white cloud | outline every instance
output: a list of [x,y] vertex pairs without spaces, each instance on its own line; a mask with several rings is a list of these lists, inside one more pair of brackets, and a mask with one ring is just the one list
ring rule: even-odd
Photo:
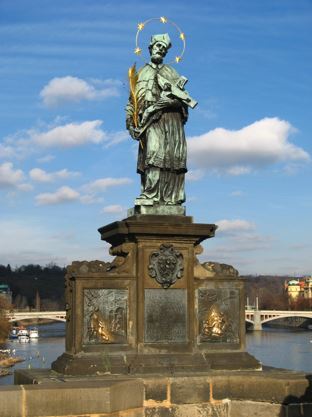
[[232,197],[240,197],[244,195],[245,193],[243,191],[239,190],[236,190],[230,193],[231,198]]
[[247,166],[234,166],[225,170],[226,173],[230,175],[235,176],[243,175],[247,174],[251,172],[251,168]]
[[196,169],[192,170],[189,170],[186,174],[186,180],[191,181],[197,181],[203,178],[204,174],[204,171],[200,169]]
[[[220,262],[225,262],[240,267],[248,265],[250,260],[252,259],[248,253],[253,252],[258,256],[258,253],[272,250],[272,246],[275,239],[271,236],[266,236],[256,233],[256,225],[252,222],[240,219],[224,219],[222,220],[216,221],[218,228],[216,232],[216,240],[211,244],[216,246],[209,248],[209,257],[215,261]],[[254,267],[255,262],[254,261],[249,264]]]
[[62,147],[72,147],[86,144],[87,143],[95,143],[97,144],[104,140],[105,134],[100,128],[102,124],[102,120],[96,120],[92,121],[88,121],[80,123],[71,123],[61,126],[55,127],[45,132],[30,131],[30,139],[37,144],[44,147],[51,147],[55,146]]
[[[4,144],[0,150],[0,159],[2,151],[2,156],[14,157],[19,159],[23,159],[30,156],[35,153],[42,152],[42,148],[50,148],[54,147],[63,148],[68,148],[82,146],[88,144],[99,144],[106,141],[105,147],[115,145],[129,138],[127,131],[107,132],[101,129],[103,122],[102,120],[95,120],[79,122],[64,123],[64,119],[57,117],[53,124],[47,125],[42,124],[38,127],[20,131],[8,136],[4,140]],[[52,160],[56,157],[48,154],[36,160],[40,163],[45,163]]]
[[124,130],[124,131],[111,132],[106,134],[105,141],[105,147],[107,148],[109,147],[125,141],[125,140],[129,140],[130,137],[128,131]]
[[23,184],[19,184],[17,187],[19,190],[24,191],[29,191],[33,190],[33,186],[31,184],[27,183],[21,183]]
[[32,180],[39,182],[52,182],[58,179],[65,179],[75,177],[80,175],[80,173],[78,172],[73,172],[66,170],[68,169],[63,169],[58,171],[49,173],[39,168],[33,168],[29,173],[30,176]]
[[301,161],[306,161],[310,160],[310,156],[306,151],[289,142],[289,138],[290,134],[295,131],[289,122],[275,118],[265,118],[249,125],[237,131],[233,131],[222,128],[217,128],[202,135],[189,138],[188,143],[188,152],[190,163],[194,166],[201,168],[218,172],[223,172],[233,175],[239,175],[249,173],[251,169],[255,169],[271,165],[278,162]]
[[283,167],[283,172],[287,175],[291,176],[296,174],[299,170],[300,169],[300,165],[295,163],[289,163]]
[[61,266],[67,265],[76,260],[112,259],[108,254],[109,245],[104,242],[94,241],[94,237],[93,232],[85,234],[83,240],[70,228],[65,229],[63,224],[58,231],[54,226],[49,226],[48,221],[41,221],[38,219],[23,217],[23,219],[0,219],[0,244],[1,262],[15,266],[24,264],[37,264],[44,265],[53,262]]
[[255,227],[254,223],[245,220],[237,219],[231,220],[225,219],[215,222],[218,226],[217,233],[228,234],[234,234],[242,232],[247,232],[255,229]]
[[81,203],[88,205],[93,204],[101,203],[103,200],[104,199],[100,197],[96,197],[94,194],[84,194],[86,195],[82,195],[80,198]]
[[[273,273],[275,269],[271,263],[265,261],[266,258],[272,254],[272,249],[275,248],[276,240],[273,236],[266,236],[258,234],[253,231],[253,225],[247,221],[245,225],[233,224],[229,226],[228,233],[224,232],[224,237],[226,234],[226,239],[217,239],[210,241],[208,245],[204,242],[205,253],[200,256],[201,261],[207,261],[207,255],[209,255],[209,260],[217,262],[226,263],[232,265],[242,273],[261,273],[264,271],[267,273]],[[216,237],[220,237],[217,229]],[[230,228],[232,228],[232,232],[230,232]]]
[[7,159],[12,157],[13,155],[14,157],[14,150],[12,146],[11,146],[0,144],[0,158]]
[[119,89],[121,82],[116,80],[94,80],[86,81],[77,77],[67,76],[65,77],[54,78],[41,90],[40,95],[45,105],[49,107],[53,107],[67,103],[75,103],[84,100],[98,100],[110,97],[120,96]]
[[13,164],[10,162],[6,162],[0,165],[0,186],[5,187],[12,187],[16,186],[24,179],[24,175],[23,171],[19,169],[15,170],[14,171]]
[[131,179],[126,177],[120,178],[116,178],[106,177],[108,178],[104,178],[98,179],[83,186],[83,189],[92,194],[93,193],[105,191],[106,189],[110,187],[119,186],[129,184],[133,181]]
[[75,201],[79,199],[80,194],[78,192],[71,188],[67,186],[62,186],[53,193],[44,193],[40,194],[35,197],[36,203],[38,205],[52,205]]
[[40,163],[46,163],[51,161],[55,159],[55,156],[50,154],[46,155],[37,159],[37,162]]
[[124,208],[120,205],[107,205],[109,206],[105,206],[102,211],[104,213],[114,213],[118,214],[124,212]]
[[0,164],[0,188],[13,188],[18,189],[22,191],[30,191],[33,187],[29,184],[21,182],[24,180],[24,174],[22,170],[13,168],[13,164],[10,162],[6,162],[2,164]]

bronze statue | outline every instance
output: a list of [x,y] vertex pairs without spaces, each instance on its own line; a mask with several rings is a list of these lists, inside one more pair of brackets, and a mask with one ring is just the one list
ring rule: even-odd
[[126,125],[132,138],[140,141],[137,165],[137,171],[141,176],[141,194],[136,200],[136,205],[181,205],[185,200],[184,181],[187,170],[186,161],[187,154],[184,127],[188,117],[188,106],[194,108],[197,102],[192,99],[183,88],[188,79],[180,76],[174,68],[162,63],[171,45],[169,34],[158,34],[152,36],[149,46],[150,61],[136,72],[134,65],[129,71],[130,89],[130,96],[126,111]]

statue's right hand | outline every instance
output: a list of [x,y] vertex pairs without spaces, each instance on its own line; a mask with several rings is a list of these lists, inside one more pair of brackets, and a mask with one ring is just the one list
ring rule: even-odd
[[139,140],[140,129],[133,127],[135,126],[130,126],[129,129],[130,136],[135,140]]

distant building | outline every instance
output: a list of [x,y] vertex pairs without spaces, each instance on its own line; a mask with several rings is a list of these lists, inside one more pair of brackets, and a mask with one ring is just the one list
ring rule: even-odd
[[305,280],[304,289],[304,298],[308,299],[312,299],[312,275],[311,277],[307,277]]
[[10,304],[12,304],[12,293],[8,285],[6,284],[1,284],[0,282],[0,297],[6,298],[4,299]]
[[298,299],[301,294],[301,287],[299,281],[300,280],[291,280],[287,282],[286,286],[286,290],[288,294],[289,299],[293,300],[294,301]]
[[293,279],[285,283],[285,288],[289,298],[290,299],[294,301],[298,300],[300,298],[304,298],[308,299],[312,298],[312,277],[306,277],[298,279]]

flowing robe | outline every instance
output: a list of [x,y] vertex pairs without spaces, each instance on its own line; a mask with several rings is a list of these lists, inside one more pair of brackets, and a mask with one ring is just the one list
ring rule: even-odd
[[[166,204],[181,204],[185,201],[184,182],[185,173],[187,172],[186,161],[187,152],[184,125],[187,119],[187,107],[176,98],[174,107],[168,107],[158,111],[153,116],[153,121],[146,129],[141,138],[142,146],[139,146],[137,168],[137,172],[141,174],[141,194],[140,198],[151,200],[155,203]],[[138,75],[138,80],[136,86],[136,94],[139,104],[138,120],[140,124],[145,110],[158,101],[163,95],[162,91],[157,81],[157,74],[159,74],[171,83],[176,84],[180,76],[173,68],[167,65],[150,63],[140,69]],[[127,127],[133,126],[133,104],[130,96],[127,108]]]

